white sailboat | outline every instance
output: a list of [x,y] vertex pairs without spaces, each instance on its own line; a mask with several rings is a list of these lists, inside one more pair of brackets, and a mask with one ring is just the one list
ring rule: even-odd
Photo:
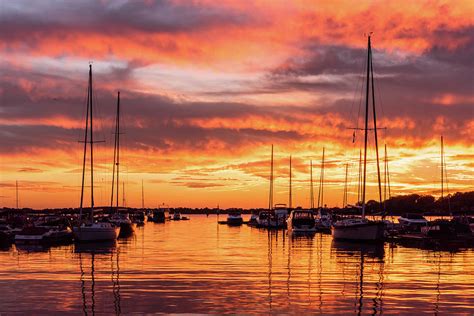
[[[83,170],[82,175],[81,195],[80,204],[80,216],[78,226],[74,227],[73,230],[75,241],[79,242],[108,241],[117,239],[117,238],[121,229],[109,222],[99,222],[94,220],[94,190],[93,167],[93,146],[94,142],[93,135],[93,105],[92,82],[92,65],[89,65],[89,78],[87,102],[86,121],[84,143]],[[86,157],[87,153],[87,144],[90,144],[90,150],[91,198],[91,207],[89,216],[85,220],[83,216],[84,184],[85,184]],[[90,129],[90,136],[89,133],[89,127]]]
[[367,66],[365,112],[365,123],[364,134],[365,138],[364,145],[364,162],[363,175],[362,198],[362,212],[361,217],[355,218],[348,218],[337,221],[332,226],[331,230],[333,238],[337,240],[370,241],[383,241],[385,224],[380,221],[370,221],[365,216],[365,210],[366,206],[365,199],[366,195],[367,155],[368,131],[369,99],[369,88],[371,83],[373,112],[373,129],[375,137],[375,141],[377,160],[377,167],[379,182],[379,194],[381,200],[381,194],[380,173],[378,151],[377,128],[376,122],[375,97],[372,59],[371,38],[369,34],[368,39]]

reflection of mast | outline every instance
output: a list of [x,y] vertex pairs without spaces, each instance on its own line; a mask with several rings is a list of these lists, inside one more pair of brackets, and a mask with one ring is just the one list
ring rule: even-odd
[[113,253],[112,251],[111,258],[111,264],[112,268],[111,275],[113,285],[114,305],[115,312],[116,316],[121,314],[121,308],[120,301],[121,303],[120,291],[120,287],[119,280],[120,276],[119,259],[119,251],[117,248],[116,258],[116,262],[117,270],[115,274],[114,268]]
[[322,261],[323,249],[322,242],[323,234],[319,234],[319,251],[320,249],[318,256],[318,277],[319,301],[319,313],[322,314],[323,301],[322,294],[322,269],[323,259]]
[[289,238],[288,240],[289,246],[287,252],[288,252],[287,271],[287,297],[288,303],[291,307],[291,302],[290,295],[291,291],[290,290],[291,272],[291,249],[293,246],[292,242],[292,238]]
[[82,253],[79,253],[80,268],[81,274],[80,278],[81,282],[81,289],[83,305],[83,311],[84,315],[87,315],[87,304],[86,299],[85,282],[84,278],[85,274],[83,267],[82,257]]
[[270,314],[272,311],[272,234],[270,230],[268,230],[268,281],[269,309]]
[[358,315],[360,315],[362,314],[363,304],[363,283],[364,263],[364,254],[362,250],[361,249],[360,256],[360,275],[359,290],[358,309]]
[[384,285],[384,274],[385,260],[382,260],[380,263],[379,275],[379,279],[377,283],[376,284],[376,290],[377,288],[376,296],[373,300],[374,304],[373,310],[373,314],[377,314],[377,307],[379,307],[379,311],[382,316],[383,312],[383,305]]
[[92,314],[95,315],[95,253],[92,253],[91,256],[91,297],[92,305],[91,303]]
[[441,292],[440,293],[440,288],[441,270],[441,255],[442,254],[438,253],[438,270],[437,275],[436,294],[436,300],[434,306],[434,314],[437,315],[438,315],[439,309],[439,304]]

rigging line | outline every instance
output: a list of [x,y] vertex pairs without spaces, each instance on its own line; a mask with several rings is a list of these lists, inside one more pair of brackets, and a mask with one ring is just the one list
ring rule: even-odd
[[370,47],[371,51],[371,57],[370,61],[371,77],[372,99],[373,115],[374,135],[375,143],[377,171],[378,185],[379,195],[379,199],[380,205],[382,202],[381,179],[380,171],[379,158],[378,142],[376,113],[375,96],[374,78],[373,69],[373,65],[372,50]]
[[[353,97],[351,104],[350,113],[350,117],[349,115],[351,122],[354,118],[353,117],[353,111],[357,96],[357,95],[359,91],[359,86],[363,87],[363,75],[365,68],[366,65],[364,64],[363,68],[358,72],[357,71],[356,75],[358,78],[357,84],[355,85]],[[360,101],[359,103],[359,110],[357,118],[357,120],[360,113]],[[364,57],[364,63],[366,62]]]

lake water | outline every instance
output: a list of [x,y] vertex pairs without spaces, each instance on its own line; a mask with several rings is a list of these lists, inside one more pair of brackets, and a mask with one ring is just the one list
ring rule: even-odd
[[437,252],[391,245],[387,243],[382,247],[333,242],[331,236],[318,234],[311,238],[288,238],[286,231],[270,232],[249,227],[229,227],[217,224],[216,216],[194,215],[190,221],[170,222],[163,224],[148,223],[143,227],[139,227],[133,237],[119,240],[114,245],[70,245],[46,249],[13,247],[0,251],[0,314],[51,314],[55,313],[94,314],[120,314],[161,312],[170,313],[224,313],[361,314],[474,314],[474,249],[464,249],[454,252]]

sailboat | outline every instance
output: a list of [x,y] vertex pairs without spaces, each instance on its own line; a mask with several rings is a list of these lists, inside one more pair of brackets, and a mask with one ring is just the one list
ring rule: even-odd
[[379,193],[381,197],[380,176],[380,171],[378,163],[378,147],[375,102],[375,97],[372,58],[371,41],[371,37],[369,33],[368,37],[367,66],[365,112],[365,123],[364,134],[365,138],[364,145],[364,161],[363,174],[362,197],[362,212],[361,217],[355,218],[348,218],[337,221],[332,225],[331,230],[332,235],[335,240],[373,241],[381,241],[384,237],[384,223],[379,221],[370,221],[365,216],[366,203],[365,200],[366,195],[367,155],[368,134],[369,100],[369,87],[371,82],[373,113],[373,120],[377,159],[377,168],[379,179]]
[[319,187],[318,196],[318,213],[316,219],[316,225],[317,229],[321,232],[325,232],[329,233],[331,229],[332,221],[332,217],[330,213],[324,207],[323,200],[324,194],[323,196],[324,190],[324,176],[325,154],[325,148],[323,147],[322,159],[321,164],[321,171]]
[[[93,108],[92,73],[92,65],[89,65],[89,76],[87,102],[86,121],[85,125],[84,148],[82,178],[80,206],[80,216],[78,226],[74,227],[73,230],[75,241],[81,242],[94,241],[107,241],[116,240],[121,229],[109,222],[99,222],[94,220],[94,193],[93,162],[93,146],[94,142],[93,135]],[[83,208],[85,181],[86,162],[87,150],[87,144],[90,144],[90,166],[91,182],[90,186],[91,190],[91,205],[90,212],[84,220],[83,215],[84,210]]]
[[[133,234],[136,224],[132,222],[126,209],[122,210],[119,209],[119,177],[120,155],[120,91],[117,94],[117,106],[115,126],[115,133],[114,152],[113,175],[112,179],[111,200],[111,209],[113,209],[114,191],[114,186],[116,186],[116,200],[115,213],[108,220],[115,225],[120,227],[120,236],[125,237]],[[125,187],[123,182],[123,188],[122,192],[123,200],[123,207],[125,207],[125,194],[124,189]]]

